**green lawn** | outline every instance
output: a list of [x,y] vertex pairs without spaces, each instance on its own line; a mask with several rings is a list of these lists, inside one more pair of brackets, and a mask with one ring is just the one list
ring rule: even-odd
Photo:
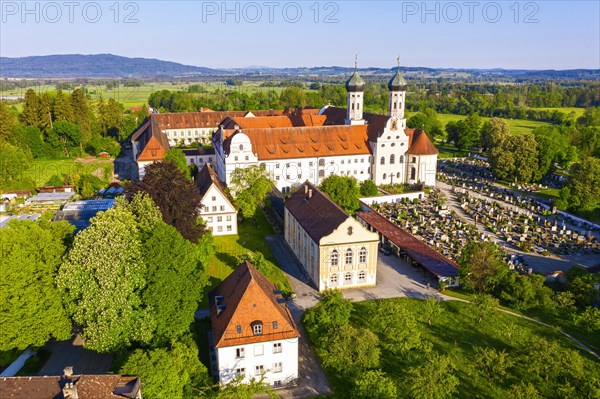
[[[237,257],[245,254],[249,254],[253,252],[258,252],[262,253],[266,260],[266,276],[277,285],[284,295],[290,295],[293,291],[285,275],[276,262],[264,238],[265,235],[274,234],[272,229],[261,210],[257,210],[255,217],[257,224],[253,224],[251,220],[246,219],[238,223],[238,235],[218,236],[214,238],[216,251],[215,255],[208,266],[208,273],[210,277],[209,286],[205,290],[206,293],[213,289],[238,266],[238,262]],[[209,302],[205,294],[200,307],[207,307]]]
[[[501,306],[501,308],[515,313],[519,313],[550,325],[573,336],[578,340],[591,348],[597,353],[600,353],[600,331],[588,332],[584,328],[574,325],[571,314],[558,313],[552,313],[540,310],[536,310],[520,311]],[[473,299],[474,295],[461,289],[452,288],[445,291],[446,295],[469,301]]]
[[62,176],[64,174],[71,176],[77,174],[100,173],[99,177],[103,178],[103,175],[110,174],[113,169],[112,160],[104,160],[93,158],[88,158],[84,159],[55,159],[51,160],[43,159],[36,159],[32,161],[30,165],[23,173],[24,177],[32,178],[38,187],[43,185],[54,175]]
[[[428,326],[424,316],[425,302],[417,299],[401,298],[383,301],[397,301],[402,304],[409,314],[417,319],[417,328],[423,340],[431,344],[433,352],[449,357],[455,368],[454,375],[459,379],[458,392],[451,397],[460,398],[508,398],[510,386],[522,383],[531,383],[544,398],[562,397],[559,391],[565,386],[566,380],[573,386],[580,381],[587,381],[600,378],[600,363],[569,340],[554,330],[514,316],[498,312],[486,316],[479,324],[474,316],[475,312],[474,305],[456,301],[441,302],[442,313],[432,319],[432,327]],[[379,335],[380,359],[380,367],[394,382],[398,388],[399,397],[411,397],[408,388],[411,381],[407,376],[407,370],[421,364],[426,356],[420,349],[404,354],[394,351],[395,344],[376,331],[374,320],[377,315],[376,310],[379,301],[367,301],[353,304],[353,311],[350,322],[355,326],[369,329]],[[545,379],[535,375],[532,351],[542,350],[546,347],[535,343],[540,337],[560,345],[550,358],[559,362],[568,356],[578,356],[582,361],[578,377],[566,377]],[[475,349],[479,347],[505,351],[514,363],[509,369],[506,377],[501,377],[486,375],[475,359]],[[324,368],[334,389],[336,398],[345,398],[350,397],[353,377],[326,367]],[[573,392],[570,397],[578,397],[578,392]],[[321,351],[317,349],[318,355],[323,356]]]

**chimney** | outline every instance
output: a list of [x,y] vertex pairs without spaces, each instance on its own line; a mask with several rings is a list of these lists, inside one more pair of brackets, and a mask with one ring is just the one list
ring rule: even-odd
[[68,366],[64,368],[63,372],[65,377],[69,377],[73,375],[73,366]]
[[63,388],[62,390],[63,396],[66,399],[79,399],[79,398],[76,385],[72,382],[67,382]]
[[309,199],[313,196],[312,195],[313,190],[311,189],[309,189],[308,192],[308,197]]

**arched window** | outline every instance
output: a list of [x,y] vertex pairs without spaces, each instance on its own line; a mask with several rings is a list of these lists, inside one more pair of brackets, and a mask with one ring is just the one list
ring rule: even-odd
[[402,154],[399,159],[399,163],[404,163],[404,157]]
[[384,181],[387,177],[387,175],[385,172],[383,175],[383,176]]
[[395,164],[395,154],[392,154],[390,157],[390,164]]
[[330,276],[330,284],[333,286],[337,286],[338,282],[338,274],[335,273]]
[[358,282],[365,282],[366,278],[366,274],[365,271],[359,271],[358,276]]
[[365,247],[362,247],[359,253],[359,263],[366,263],[367,259],[367,251]]
[[397,178],[400,178],[400,172],[396,172],[398,173],[396,174]]
[[346,265],[351,265],[353,262],[353,252],[350,248],[346,250],[345,257],[345,261]]
[[351,105],[351,109],[354,110],[355,109],[355,105],[353,102]]
[[352,278],[353,276],[351,272],[347,272],[349,273],[345,273],[344,278],[344,284],[347,285],[352,283]]
[[385,164],[385,157],[382,156],[380,160],[380,164],[383,165]]
[[338,266],[339,260],[339,255],[337,250],[333,250],[331,254],[331,265],[334,266]]
[[416,168],[414,167],[411,168],[411,173],[410,178],[411,180],[415,180],[416,178]]

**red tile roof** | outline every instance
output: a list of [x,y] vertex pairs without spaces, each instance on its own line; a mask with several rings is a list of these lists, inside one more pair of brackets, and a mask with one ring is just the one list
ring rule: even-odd
[[21,377],[4,377],[0,378],[0,398],[7,399],[12,398],[25,399],[64,399],[63,389],[67,383],[73,383],[77,391],[78,399],[112,399],[135,398],[140,388],[140,379],[137,377],[125,377],[118,375],[74,375],[70,376],[43,376]]
[[315,242],[319,243],[322,238],[332,233],[336,228],[351,216],[343,210],[324,193],[307,181],[289,196],[285,201],[284,205],[292,215]]
[[[247,261],[241,264],[214,290],[209,293],[209,303],[214,343],[217,348],[278,340],[296,338],[300,336],[290,312],[276,286]],[[257,322],[262,322],[262,334],[257,335],[253,333],[252,325]]]
[[[289,159],[296,158],[354,155],[369,155],[370,151],[367,141],[367,135],[366,126],[361,125],[343,126],[315,126],[299,127],[243,129],[243,133],[249,137],[252,143],[252,150],[257,155],[259,160]],[[225,138],[223,145],[226,153],[228,153],[231,139],[238,131],[226,131],[224,133]]]
[[412,139],[409,144],[408,154],[417,155],[436,155],[440,153],[430,140],[424,130],[416,129],[412,135]]
[[222,195],[226,198],[233,204],[233,200],[232,199],[227,192],[225,184],[218,178],[218,176],[210,164],[206,163],[200,171],[196,177],[195,181],[198,188],[202,197],[205,195],[209,188],[213,185],[220,191]]

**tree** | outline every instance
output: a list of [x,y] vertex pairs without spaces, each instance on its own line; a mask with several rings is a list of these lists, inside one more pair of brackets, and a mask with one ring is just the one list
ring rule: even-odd
[[82,88],[76,88],[71,94],[71,105],[73,112],[73,121],[79,127],[81,134],[81,144],[84,145],[88,143],[91,138],[92,132],[91,125],[92,127],[92,116],[91,107],[87,96]]
[[427,358],[424,364],[410,368],[406,373],[407,377],[406,381],[410,397],[416,399],[442,399],[452,397],[457,391],[459,380],[455,373],[455,368],[448,356],[441,356],[436,353],[431,353]]
[[379,357],[380,353],[378,337],[368,329],[360,328],[356,328],[349,324],[345,324],[337,328],[331,328],[327,334],[322,338],[321,344],[323,365],[336,371],[351,374],[357,373],[371,368],[375,368],[379,366]]
[[567,186],[570,192],[569,203],[569,207],[574,210],[582,212],[590,212],[600,207],[600,159],[591,157],[588,157],[573,165]]
[[231,183],[230,188],[235,197],[234,203],[239,210],[244,218],[254,217],[257,207],[263,207],[267,195],[271,190],[273,186],[273,182],[267,171],[263,168],[257,165],[253,165],[245,168],[236,168],[231,175]]
[[494,174],[499,177],[524,182],[530,182],[539,177],[538,145],[533,134],[520,134],[510,136],[503,140],[499,146],[492,148],[489,152],[488,156],[491,168]]
[[470,241],[463,250],[459,262],[459,271],[460,281],[463,286],[480,293],[491,291],[504,277],[508,273],[508,269],[502,257],[502,251],[498,245],[488,242],[480,242]]
[[474,297],[472,302],[475,307],[475,312],[474,316],[479,324],[484,318],[489,316],[493,314],[496,310],[499,305],[498,300],[492,296],[487,294],[479,294]]
[[546,381],[555,379],[561,371],[564,362],[561,359],[566,355],[566,351],[554,340],[548,340],[544,338],[539,338],[529,344],[526,357],[529,365],[529,371],[540,378],[542,378]]
[[66,309],[75,323],[83,329],[84,347],[101,352],[114,352],[128,347],[134,342],[149,343],[155,326],[149,310],[142,305],[141,292],[147,282],[145,278],[146,272],[142,259],[141,246],[134,216],[127,208],[118,206],[98,214],[92,219],[90,226],[77,234],[73,246],[60,268],[56,281],[58,287],[63,291]]
[[163,162],[170,162],[177,166],[189,179],[190,170],[187,164],[185,153],[181,149],[175,148],[167,150],[163,159]]
[[194,320],[194,316],[201,298],[203,289],[208,283],[207,275],[203,271],[203,265],[198,262],[195,245],[183,238],[175,228],[161,221],[153,227],[143,245],[142,250],[142,256],[147,268],[147,285],[141,296],[143,302],[148,308],[156,322],[156,329],[153,340],[154,345],[160,346],[179,338],[189,330],[190,325]]
[[514,363],[510,356],[504,350],[498,351],[493,348],[487,348],[477,347],[475,350],[475,363],[479,371],[483,373],[488,379],[501,381],[508,376],[509,370],[513,367]]
[[514,399],[542,399],[542,397],[539,393],[535,386],[530,383],[525,384],[523,381],[521,384],[515,384],[511,385],[509,393],[509,398]]
[[0,230],[0,247],[3,253],[0,259],[0,312],[0,325],[0,351],[15,349],[22,350],[30,346],[42,346],[50,339],[64,340],[70,337],[71,323],[62,304],[61,293],[54,284],[54,279],[63,256],[72,236],[73,227],[66,222],[39,222],[14,220]]
[[10,181],[16,179],[21,176],[23,171],[26,169],[30,159],[30,155],[18,148],[6,142],[0,142],[0,186],[4,186]]
[[421,129],[428,133],[432,137],[437,137],[443,134],[441,122],[439,121],[437,113],[431,108],[427,108],[422,112],[417,113],[410,117],[407,121],[407,126],[410,128]]
[[430,296],[425,300],[424,307],[424,316],[426,319],[429,326],[431,327],[432,323],[432,319],[441,314],[444,310],[441,304],[440,300],[434,297]]
[[446,123],[447,140],[454,143],[460,150],[469,149],[474,145],[479,143],[480,139],[480,131],[481,119],[477,114],[472,113],[465,119],[454,122],[453,121]]
[[502,300],[512,304],[515,308],[520,310],[539,309],[551,310],[555,304],[552,297],[554,293],[549,287],[545,286],[546,279],[541,275],[537,274],[529,275],[519,275],[515,273],[509,273],[501,284],[501,292],[499,296]]
[[149,399],[158,399],[167,398],[174,399],[191,397],[199,388],[208,384],[210,380],[206,367],[200,362],[196,345],[191,337],[187,337],[183,342],[175,341],[167,348],[160,348],[148,350],[137,349],[130,354],[119,372],[126,375],[136,375],[140,377],[143,383],[143,397]]
[[554,164],[561,165],[566,168],[577,156],[577,148],[569,143],[569,138],[567,132],[557,126],[544,126],[535,129],[533,131],[538,147],[538,155],[539,165],[538,178],[542,177],[554,170]]
[[376,307],[372,312],[371,325],[373,329],[382,339],[382,346],[386,349],[391,351],[395,354],[404,355],[416,349],[424,351],[428,349],[425,343],[422,339],[421,332],[414,314],[401,302],[394,300],[375,301]]
[[164,222],[176,228],[182,236],[192,242],[197,242],[204,232],[204,228],[198,219],[201,200],[200,194],[196,186],[177,166],[170,162],[158,162],[146,166],[144,178],[139,182],[129,184],[126,188],[127,196],[131,198],[136,192],[143,192],[150,196],[161,212]]
[[38,126],[41,131],[46,132],[52,128],[51,100],[49,95],[46,91],[39,97],[38,120]]
[[354,399],[394,399],[398,397],[397,388],[393,380],[380,370],[370,370],[359,376],[354,382],[354,387],[351,396]]
[[583,326],[589,333],[596,330],[600,330],[600,309],[589,306],[580,314],[573,316],[575,324]]
[[55,121],[64,121],[72,123],[74,122],[73,108],[72,107],[70,98],[65,95],[62,90],[58,90],[54,99],[53,110],[53,116]]
[[8,141],[12,131],[17,124],[17,118],[9,108],[4,101],[0,100],[0,141]]
[[12,131],[10,142],[14,145],[25,151],[30,151],[34,158],[39,158],[46,155],[46,146],[42,138],[42,133],[37,126],[24,126],[19,124],[14,127]]
[[360,183],[360,195],[364,197],[368,197],[377,196],[379,193],[378,189],[375,183],[371,180],[366,180]]
[[325,193],[345,211],[352,214],[359,208],[359,190],[356,178],[349,176],[330,175],[322,181],[320,189]]
[[510,136],[510,127],[504,119],[498,118],[492,118],[483,123],[481,128],[480,139],[480,147],[486,151],[490,150],[492,148],[500,146],[505,139]]
[[70,153],[81,144],[82,136],[80,129],[77,125],[64,121],[59,121],[54,123],[52,128],[47,135],[47,142],[53,147],[64,151],[65,156],[69,158]]
[[27,126],[39,126],[39,100],[37,95],[34,90],[30,88],[26,91],[25,96],[25,100],[22,111],[20,117],[21,122]]
[[572,293],[576,304],[580,307],[590,306],[599,292],[594,285],[600,282],[600,278],[596,275],[591,273],[579,266],[573,266],[566,272],[567,284],[567,290]]
[[352,305],[350,300],[344,299],[341,290],[326,290],[320,293],[320,303],[316,306],[307,310],[303,318],[303,322],[312,339],[322,339],[330,329],[335,329],[348,324],[352,310]]
[[291,110],[300,109],[306,106],[306,98],[303,89],[298,87],[288,87],[283,90],[280,96],[280,101],[285,110]]

